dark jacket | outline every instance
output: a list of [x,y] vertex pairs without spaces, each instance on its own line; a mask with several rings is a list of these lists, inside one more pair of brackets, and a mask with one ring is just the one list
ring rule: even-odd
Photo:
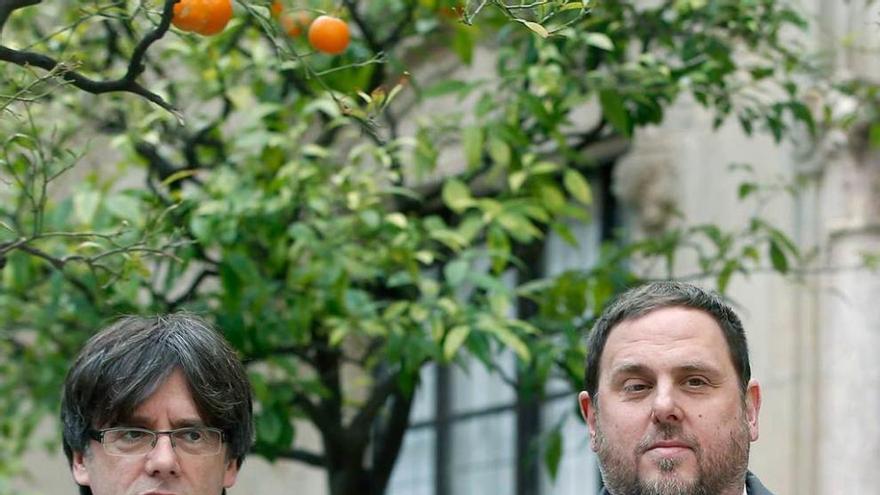
[[[748,495],[773,495],[760,481],[755,475],[750,472],[747,472],[746,484],[747,490]],[[604,487],[599,495],[611,495]]]
[[748,471],[746,480],[747,492],[750,495],[773,495],[760,481],[755,475]]

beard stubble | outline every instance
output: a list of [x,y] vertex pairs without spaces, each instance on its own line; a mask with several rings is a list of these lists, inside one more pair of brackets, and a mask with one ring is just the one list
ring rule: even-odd
[[[602,431],[599,409],[596,410],[596,430],[595,445],[605,486],[614,495],[717,495],[732,487],[740,486],[744,481],[747,468],[750,442],[748,423],[743,407],[736,427],[732,429],[726,442],[722,448],[706,451],[696,438],[683,432],[680,423],[663,423],[643,438],[632,452],[625,452],[610,444]],[[658,479],[644,480],[637,469],[640,457],[658,440],[676,440],[685,442],[692,448],[697,462],[697,472],[694,479],[687,480],[675,475],[681,461],[675,458],[665,457],[656,462],[661,475]]]

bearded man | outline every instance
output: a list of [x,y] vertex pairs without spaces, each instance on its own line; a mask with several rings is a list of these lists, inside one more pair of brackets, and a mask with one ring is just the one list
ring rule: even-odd
[[600,316],[588,337],[588,355],[585,376],[586,390],[578,394],[581,411],[588,426],[592,448],[597,454],[605,487],[601,494],[616,495],[772,495],[748,469],[749,443],[758,439],[758,418],[761,402],[761,387],[751,376],[746,337],[740,320],[731,308],[716,294],[692,285],[674,282],[658,282],[632,289],[619,296]]

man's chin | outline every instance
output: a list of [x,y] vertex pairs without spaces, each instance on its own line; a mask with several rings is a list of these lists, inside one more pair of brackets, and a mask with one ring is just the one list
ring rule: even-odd
[[683,485],[689,485],[694,484],[698,476],[695,461],[692,457],[683,456],[675,456],[673,457],[663,457],[648,459],[644,459],[640,478],[644,480],[653,481],[664,481],[662,482],[676,481]]

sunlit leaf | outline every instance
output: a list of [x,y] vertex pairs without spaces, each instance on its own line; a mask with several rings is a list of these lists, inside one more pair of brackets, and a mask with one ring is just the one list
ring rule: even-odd
[[443,355],[446,360],[451,360],[456,354],[471,332],[470,327],[465,325],[459,325],[451,329],[447,335],[443,345]]
[[564,175],[563,181],[567,191],[578,201],[584,205],[588,205],[592,203],[592,193],[589,185],[585,178],[577,171],[573,169],[567,169]]
[[545,27],[538,23],[533,22],[525,20],[520,20],[520,22],[542,38],[547,38],[549,35],[549,33]]

